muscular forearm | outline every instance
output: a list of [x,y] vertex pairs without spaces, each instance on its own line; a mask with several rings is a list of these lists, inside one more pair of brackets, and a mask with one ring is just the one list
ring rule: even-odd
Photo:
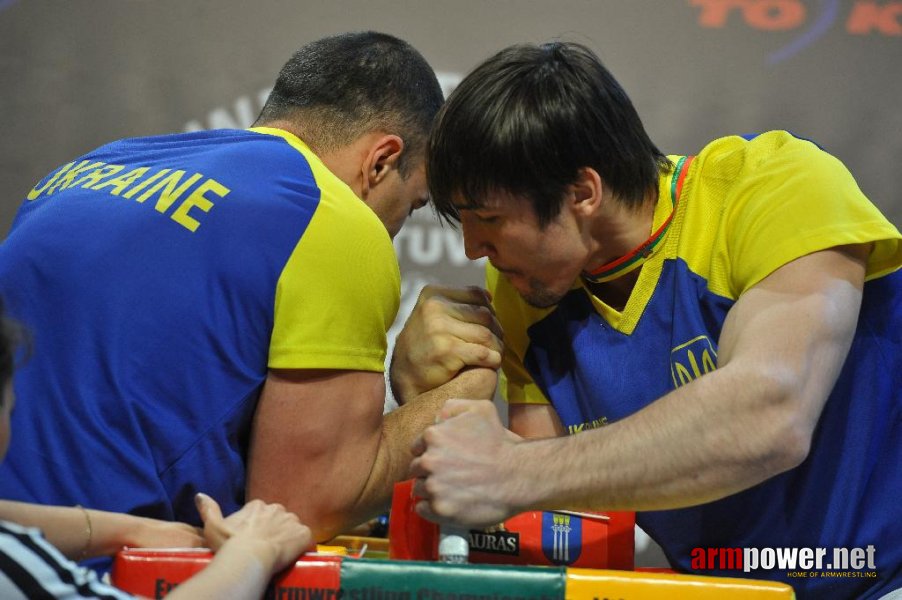
[[792,423],[780,414],[789,405],[780,385],[767,386],[763,379],[756,388],[724,398],[717,389],[735,374],[725,368],[701,378],[615,424],[565,437],[540,438],[527,441],[506,431],[491,406],[484,402],[450,401],[442,409],[443,422],[427,429],[416,446],[411,472],[417,479],[413,492],[425,499],[416,506],[419,514],[434,521],[452,521],[474,527],[489,526],[521,511],[543,509],[648,510],[675,508],[710,501],[752,485],[788,467],[798,458],[772,449],[782,447],[788,431],[771,423]]
[[492,400],[497,380],[497,374],[493,369],[479,368],[467,368],[452,380],[435,389],[420,395],[413,401],[386,415],[383,422],[382,434],[375,461],[365,486],[356,504],[353,517],[349,524],[361,522],[388,507],[395,482],[406,479],[412,458],[411,445],[426,428],[435,423],[436,416],[446,400],[454,397]]
[[750,487],[799,463],[805,456],[810,429],[795,417],[789,390],[778,378],[743,374],[723,367],[665,396],[631,417],[602,428],[567,437],[521,443],[512,448],[514,458],[509,461],[520,482],[513,494],[534,508],[569,507],[591,509],[655,510],[675,508],[712,501]]
[[[411,457],[410,444],[423,429],[434,422],[437,410],[447,398],[455,396],[492,397],[497,373],[487,369],[476,369],[463,372],[453,380],[416,398],[407,405],[388,415],[382,415],[385,388],[382,373],[364,372],[271,373],[258,404],[249,456],[248,497],[282,504],[312,529],[316,540],[325,541],[387,508],[395,481],[405,478]],[[286,461],[297,460],[297,468],[286,472]]]

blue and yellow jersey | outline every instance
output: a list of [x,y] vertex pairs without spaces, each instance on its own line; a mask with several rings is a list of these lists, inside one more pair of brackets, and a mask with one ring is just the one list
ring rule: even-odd
[[[24,323],[33,334],[33,355],[16,374],[12,445],[0,471],[4,497],[48,503],[73,504],[192,522],[198,520],[192,497],[201,490],[220,501],[228,514],[244,501],[245,464],[250,424],[261,384],[270,368],[383,370],[387,332],[398,310],[400,283],[399,268],[388,232],[374,213],[295,136],[277,129],[211,131],[125,140],[106,145],[52,172],[29,193],[0,252],[0,290],[9,314]],[[286,457],[286,468],[304,468],[301,457]]]
[[[623,310],[614,310],[578,283],[556,306],[542,310],[527,305],[503,276],[489,266],[486,278],[505,337],[502,393],[510,403],[550,403],[570,434],[625,418],[660,397],[716,368],[720,330],[732,305],[745,292],[777,268],[804,255],[839,245],[873,243],[858,329],[847,360],[821,418],[808,460],[801,466],[724,500],[681,510],[640,513],[637,521],[662,545],[672,563],[688,570],[693,547],[876,547],[881,582],[899,581],[902,558],[902,510],[898,502],[902,487],[902,330],[902,239],[894,226],[866,199],[843,164],[813,144],[779,131],[748,137],[731,136],[711,142],[691,162],[677,198],[673,171],[662,176],[652,231],[657,230],[677,207],[665,237],[643,264],[634,290]],[[802,583],[826,591],[828,582],[821,580]],[[874,580],[860,583],[865,590]]]

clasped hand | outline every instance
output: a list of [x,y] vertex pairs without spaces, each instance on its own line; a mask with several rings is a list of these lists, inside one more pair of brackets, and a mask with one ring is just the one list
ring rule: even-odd
[[424,518],[441,523],[451,523],[477,528],[495,525],[519,511],[522,499],[512,476],[512,468],[516,463],[517,446],[523,439],[505,429],[492,402],[481,400],[465,400],[453,399],[446,402],[440,413],[438,423],[426,429],[413,445],[412,450],[415,457],[411,464],[410,475],[415,478],[414,493],[423,499],[416,504],[416,512]]
[[411,314],[397,338],[391,364],[391,376],[392,392],[400,405],[417,396],[445,384],[467,367],[486,367],[494,370],[500,368],[503,345],[501,328],[494,314],[488,292],[480,287],[455,288],[427,285],[423,289]]

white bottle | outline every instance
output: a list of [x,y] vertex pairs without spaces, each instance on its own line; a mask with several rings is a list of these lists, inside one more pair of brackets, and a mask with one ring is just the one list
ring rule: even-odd
[[442,525],[439,532],[438,555],[439,561],[447,563],[463,564],[468,562],[469,548],[468,530],[465,528],[446,525]]

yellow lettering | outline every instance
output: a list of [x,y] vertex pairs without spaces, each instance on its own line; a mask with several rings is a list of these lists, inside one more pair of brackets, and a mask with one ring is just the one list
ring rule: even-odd
[[181,170],[176,170],[163,179],[156,183],[149,189],[136,199],[137,202],[142,203],[159,191],[160,195],[155,206],[157,211],[163,213],[180,197],[183,192],[202,176],[199,174],[192,175],[188,180],[180,185],[178,185],[185,171]]
[[172,219],[193,232],[199,227],[200,223],[188,214],[194,206],[206,213],[213,207],[213,202],[204,196],[208,190],[222,198],[231,191],[214,179],[208,179],[191,193],[189,197],[178,206],[171,216]]
[[135,194],[163,176],[171,170],[168,168],[164,168],[147,179],[143,181],[136,186],[128,190],[123,196],[128,199],[132,198]]
[[60,176],[73,166],[75,163],[74,161],[65,165],[61,168],[42,186],[35,186],[27,195],[27,199],[30,201],[37,199],[40,195],[58,180]]
[[707,373],[711,372],[717,368],[710,352],[707,349],[702,352],[702,364],[704,372]]
[[93,190],[100,190],[107,187],[113,187],[110,193],[117,196],[121,194],[123,190],[145,174],[149,169],[149,167],[140,167],[130,171],[123,175],[114,178],[99,184],[92,187]]
[[124,169],[124,165],[115,165],[109,164],[86,175],[73,184],[74,187],[80,185],[85,188],[90,189],[103,179],[115,174]]
[[573,434],[581,432],[581,431],[593,429],[601,427],[607,424],[608,420],[606,416],[596,419],[594,419],[588,422],[568,426],[568,433]]
[[154,209],[161,213],[165,213],[180,196],[198,180],[203,176],[199,173],[195,173],[186,181],[175,189],[173,189],[179,178],[173,179],[173,175],[166,179],[171,181],[162,191]]
[[58,188],[67,189],[73,182],[78,175],[85,171],[104,165],[106,163],[100,162],[96,162],[92,163],[88,160],[84,160],[75,167],[68,170],[47,192],[48,195],[53,194]]

